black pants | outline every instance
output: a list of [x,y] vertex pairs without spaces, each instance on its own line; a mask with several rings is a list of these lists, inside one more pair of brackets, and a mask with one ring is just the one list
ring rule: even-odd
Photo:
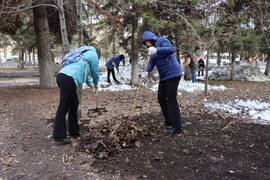
[[200,75],[201,73],[203,77],[204,75],[204,67],[199,67],[198,74],[199,77]]
[[175,129],[180,130],[182,129],[181,119],[179,105],[177,99],[177,91],[180,79],[181,79],[181,77],[177,77],[168,80],[162,81],[161,80],[159,84],[158,95],[158,100],[163,114],[165,118],[165,124],[168,125],[172,125]]
[[68,131],[71,136],[79,134],[80,129],[79,129],[77,113],[79,102],[78,97],[76,91],[76,85],[72,77],[71,77],[61,73],[57,75],[57,82],[58,86],[60,89],[60,100],[55,119],[53,133],[53,137],[58,139],[65,138],[67,137],[66,126],[66,116],[68,112]]
[[116,78],[114,69],[111,69],[107,68],[107,82],[110,83],[111,83],[110,78],[110,74],[112,73],[113,78],[116,83],[120,83],[119,82]]

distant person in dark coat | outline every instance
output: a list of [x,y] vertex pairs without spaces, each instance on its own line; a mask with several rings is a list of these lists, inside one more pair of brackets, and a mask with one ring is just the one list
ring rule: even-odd
[[203,59],[201,57],[198,62],[198,77],[200,77],[200,75],[204,76],[205,63]]
[[119,73],[119,66],[122,61],[124,61],[125,57],[125,56],[121,54],[122,55],[117,55],[112,58],[106,63],[107,71],[107,82],[111,84],[110,77],[111,72],[113,77],[113,78],[116,83],[119,84],[121,83],[116,79],[114,67],[116,67],[116,68]]

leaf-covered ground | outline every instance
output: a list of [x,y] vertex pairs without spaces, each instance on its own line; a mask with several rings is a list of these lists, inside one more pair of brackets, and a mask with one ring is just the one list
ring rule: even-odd
[[270,179],[270,127],[265,125],[253,124],[248,117],[232,116],[223,112],[215,112],[204,108],[203,103],[207,100],[207,102],[224,102],[236,99],[250,99],[270,102],[270,83],[222,82],[215,82],[215,84],[224,84],[228,89],[223,92],[211,92],[207,98],[202,93],[192,93],[184,92],[178,97],[181,105],[183,128],[183,133],[172,137],[165,132],[159,106],[156,99],[156,94],[147,90],[142,90],[136,104],[135,112],[131,113],[135,91],[123,92],[101,92],[99,100],[100,106],[107,109],[100,114],[94,113],[91,109],[95,109],[95,101],[89,90],[83,94],[82,107],[83,116],[80,122],[82,134],[79,140],[73,140],[73,145],[57,147],[47,136],[51,134],[51,128],[58,101],[58,89],[42,89],[26,87],[18,88],[0,88],[0,116],[1,120],[0,131],[0,178],[17,179],[75,179],[192,179]]

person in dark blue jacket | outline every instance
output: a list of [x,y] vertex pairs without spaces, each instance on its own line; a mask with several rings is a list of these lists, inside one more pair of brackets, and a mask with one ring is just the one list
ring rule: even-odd
[[106,63],[107,71],[107,82],[111,84],[110,77],[111,72],[113,77],[113,78],[116,83],[119,84],[121,83],[116,79],[115,74],[114,68],[115,66],[117,70],[119,73],[119,68],[120,62],[124,61],[125,57],[125,56],[121,54],[122,55],[117,55],[112,58]]
[[142,77],[147,77],[156,65],[158,70],[160,79],[158,91],[158,100],[163,114],[165,118],[165,125],[173,127],[168,129],[168,133],[175,134],[181,132],[182,129],[180,112],[179,105],[177,99],[177,91],[180,79],[182,74],[180,65],[174,53],[174,49],[171,43],[167,38],[163,37],[157,37],[153,32],[145,31],[142,36],[142,41],[144,45],[148,47],[148,55],[150,55],[150,59],[147,67],[146,72],[143,73]]

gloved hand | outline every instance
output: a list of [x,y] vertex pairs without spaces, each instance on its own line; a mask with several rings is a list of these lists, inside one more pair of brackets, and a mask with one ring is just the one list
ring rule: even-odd
[[144,79],[148,77],[149,75],[149,73],[147,72],[143,72],[141,75],[142,78]]
[[155,47],[152,47],[148,48],[148,55],[152,56],[150,55],[156,55],[157,53],[157,49]]
[[82,84],[82,88],[84,91],[87,87],[88,89],[88,85],[85,83]]

